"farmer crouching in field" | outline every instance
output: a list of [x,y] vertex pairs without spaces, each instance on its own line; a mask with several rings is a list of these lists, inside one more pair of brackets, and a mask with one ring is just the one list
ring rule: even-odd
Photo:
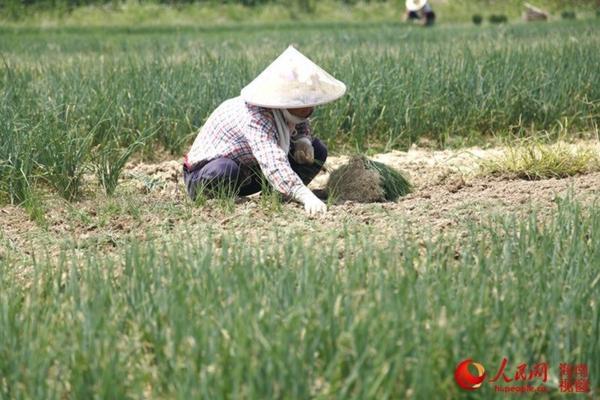
[[407,21],[418,21],[421,25],[426,26],[431,26],[434,24],[436,16],[433,10],[429,4],[427,0],[406,0],[406,6],[407,12],[406,17]]
[[346,90],[345,86],[292,47],[291,46],[253,81],[241,91],[241,96],[224,101],[210,116],[200,131],[184,161],[184,178],[189,196],[194,200],[201,189],[213,194],[221,190],[233,189],[237,195],[246,196],[260,191],[264,180],[284,196],[302,203],[307,213],[312,215],[326,212],[326,205],[313,194],[306,186],[319,172],[327,157],[327,150],[324,144],[312,136],[308,118],[313,112],[315,106],[331,102],[342,96]]

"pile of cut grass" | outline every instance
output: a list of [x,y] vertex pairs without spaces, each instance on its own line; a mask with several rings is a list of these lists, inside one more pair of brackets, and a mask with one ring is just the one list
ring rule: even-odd
[[400,197],[405,195],[411,192],[412,186],[406,177],[399,171],[382,163],[371,160],[362,155],[358,155],[351,158],[349,162],[332,172],[327,184],[327,191],[330,196],[336,200],[347,200],[367,203],[376,202],[395,201]]
[[600,155],[598,146],[594,147],[557,142],[553,144],[530,143],[507,148],[503,155],[493,159],[484,161],[481,166],[483,175],[499,176],[516,179],[533,180],[538,180],[554,178],[563,178],[593,172],[600,171]]

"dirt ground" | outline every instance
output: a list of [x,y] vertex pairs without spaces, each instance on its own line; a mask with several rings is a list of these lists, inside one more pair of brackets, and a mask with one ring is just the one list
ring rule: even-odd
[[[599,198],[600,172],[568,178],[536,181],[510,180],[480,176],[480,161],[503,154],[500,148],[488,149],[474,148],[441,151],[413,148],[407,152],[398,151],[376,155],[374,159],[395,167],[406,173],[415,188],[413,193],[393,203],[362,204],[351,202],[330,205],[329,212],[324,217],[308,218],[299,204],[289,203],[278,204],[261,195],[236,200],[235,204],[213,199],[202,205],[196,205],[187,199],[181,178],[181,166],[178,160],[149,164],[133,162],[127,166],[115,196],[107,198],[96,188],[90,188],[83,201],[69,203],[53,195],[44,198],[45,224],[32,222],[23,207],[7,206],[0,208],[0,256],[27,262],[34,253],[55,255],[64,250],[116,252],[125,244],[150,240],[167,241],[182,237],[194,240],[210,234],[218,242],[222,234],[236,236],[248,242],[278,240],[282,237],[319,243],[336,237],[343,238],[343,232],[367,232],[369,240],[385,243],[400,237],[407,231],[425,240],[432,234],[447,232],[458,237],[467,235],[469,227],[496,216],[524,214],[533,209],[544,215],[552,213],[559,199],[570,193],[577,199],[591,206]],[[325,170],[309,185],[313,189],[324,188],[329,175]],[[328,172],[347,161],[348,157],[330,157],[325,166]]]

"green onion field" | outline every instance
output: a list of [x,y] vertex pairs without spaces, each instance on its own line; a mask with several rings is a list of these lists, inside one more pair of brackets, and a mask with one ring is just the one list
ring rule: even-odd
[[[548,379],[535,378],[522,384],[543,385],[544,392],[516,395],[536,399],[598,398],[600,388],[600,18],[591,17],[529,24],[514,18],[507,24],[440,23],[430,30],[396,21],[274,21],[266,23],[45,27],[17,23],[0,27],[0,399],[508,399],[516,394],[499,393],[491,381],[506,357],[506,375],[513,378],[519,364],[548,363]],[[307,218],[301,207],[266,193],[246,199],[220,198],[193,202],[187,198],[181,175],[181,161],[206,118],[223,100],[233,97],[291,43],[347,85],[348,93],[337,102],[317,108],[312,120],[314,134],[328,145],[330,160],[311,188],[324,188],[328,174],[356,152],[399,168],[410,179],[414,192],[393,202],[369,204],[329,201],[329,212],[323,219]],[[589,393],[565,394],[561,389],[560,363],[585,364],[589,370]],[[485,366],[486,380],[478,390],[466,391],[455,383],[456,364],[470,358]]]

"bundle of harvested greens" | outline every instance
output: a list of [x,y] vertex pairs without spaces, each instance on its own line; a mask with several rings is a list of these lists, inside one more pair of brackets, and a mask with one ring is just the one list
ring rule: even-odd
[[412,190],[412,186],[404,176],[399,171],[382,163],[371,160],[364,156],[359,155],[351,158],[349,162],[331,173],[327,186],[327,192],[337,200],[348,200],[366,203],[375,202],[395,201],[401,196],[408,194]]

